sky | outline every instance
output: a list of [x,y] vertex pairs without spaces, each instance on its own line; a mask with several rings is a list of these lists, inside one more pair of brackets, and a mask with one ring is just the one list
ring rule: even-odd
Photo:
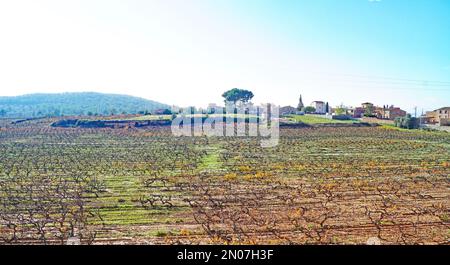
[[77,0],[0,0],[0,97],[40,92],[68,92],[91,91],[132,95],[180,106],[205,106],[209,103],[222,103],[221,94],[226,90],[237,87],[253,91],[255,103],[270,102],[281,105],[296,106],[301,93],[305,105],[315,100],[329,101],[331,106],[342,105],[356,106],[368,101],[380,105],[397,105],[410,112],[416,105],[419,110],[431,110],[450,104],[450,1],[444,0],[188,0]]

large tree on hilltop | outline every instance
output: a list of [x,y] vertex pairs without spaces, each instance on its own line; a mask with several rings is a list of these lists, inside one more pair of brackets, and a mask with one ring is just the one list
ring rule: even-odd
[[227,91],[222,94],[222,98],[223,96],[225,100],[225,102],[232,102],[235,104],[239,101],[243,102],[244,103],[248,103],[254,96],[254,95],[251,91],[242,89],[234,88],[232,89]]

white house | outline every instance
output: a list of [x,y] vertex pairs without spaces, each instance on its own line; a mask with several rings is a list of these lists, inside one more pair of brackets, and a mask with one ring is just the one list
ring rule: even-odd
[[316,113],[319,114],[326,114],[327,110],[326,109],[326,103],[322,101],[313,101],[310,105],[316,109]]

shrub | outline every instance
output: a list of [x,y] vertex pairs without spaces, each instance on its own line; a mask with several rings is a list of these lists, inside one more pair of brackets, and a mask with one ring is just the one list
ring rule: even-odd
[[315,108],[311,106],[308,106],[304,108],[304,112],[307,113],[313,113],[317,110]]
[[394,121],[395,126],[400,128],[411,129],[415,129],[419,128],[419,119],[410,116],[412,115],[408,114],[407,116],[403,117],[397,117]]

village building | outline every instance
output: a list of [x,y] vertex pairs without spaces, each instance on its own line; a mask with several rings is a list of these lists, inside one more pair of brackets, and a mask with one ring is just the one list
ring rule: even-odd
[[214,103],[210,103],[207,107],[207,113],[210,114],[217,112],[223,112],[223,107],[219,106],[218,105]]
[[354,108],[352,112],[352,116],[355,118],[359,118],[363,117],[363,116],[365,112],[365,108],[361,107],[357,107],[355,108]]
[[315,113],[320,114],[326,114],[327,112],[326,107],[326,103],[322,101],[313,101],[311,104],[311,106],[315,108]]
[[441,119],[449,119],[450,117],[450,107],[444,107],[442,108],[441,108],[435,111],[437,115],[438,118]]
[[361,105],[363,109],[373,108],[374,106],[374,104],[369,102],[364,102],[366,103],[362,103],[362,105]]
[[279,114],[282,115],[287,115],[296,114],[298,112],[297,108],[295,108],[291,106],[284,106],[279,109]]
[[406,116],[407,112],[398,107],[391,106],[385,105],[382,107],[374,106],[374,104],[369,102],[361,103],[361,107],[357,107],[353,109],[352,117],[356,118],[360,118],[362,117],[369,112],[372,117],[377,117],[375,118],[382,119],[393,120],[398,117],[402,117]]
[[442,126],[446,126],[450,125],[450,107],[445,107],[432,111],[430,111],[426,113],[425,117],[422,117],[422,123],[429,124],[437,124]]
[[383,108],[380,113],[382,119],[386,119],[393,120],[398,117],[402,117],[406,116],[407,112],[397,107],[391,106],[388,108]]

